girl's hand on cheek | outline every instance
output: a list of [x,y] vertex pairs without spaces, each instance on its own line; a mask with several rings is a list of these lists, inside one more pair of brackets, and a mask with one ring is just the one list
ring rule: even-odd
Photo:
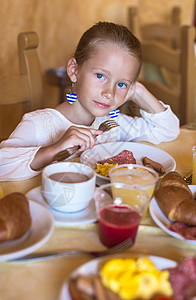
[[139,82],[135,82],[130,89],[129,93],[128,94],[128,99],[126,100],[130,100],[132,101],[140,107],[140,108],[149,113],[153,113],[154,114],[165,111],[165,109],[163,105],[159,102],[157,98],[148,91],[144,85]]
[[140,87],[140,83],[138,82],[136,82],[132,84],[127,95],[127,100],[130,100],[136,103],[137,105],[137,96],[139,92]]

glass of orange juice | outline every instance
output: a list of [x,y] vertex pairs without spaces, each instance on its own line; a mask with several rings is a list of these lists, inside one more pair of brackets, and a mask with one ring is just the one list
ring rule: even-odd
[[[149,199],[148,204],[152,197],[154,192],[155,185],[159,178],[158,173],[152,169],[141,165],[135,164],[122,164],[124,165],[119,165],[114,167],[109,170],[109,176],[112,183],[119,182],[132,185],[136,188],[137,188],[146,192],[147,194]],[[128,205],[134,198],[133,195],[129,195],[127,194],[126,200]],[[147,204],[146,211],[147,213],[148,206]]]
[[193,155],[193,169],[192,180],[192,184],[195,185],[196,185],[196,145],[192,147]]

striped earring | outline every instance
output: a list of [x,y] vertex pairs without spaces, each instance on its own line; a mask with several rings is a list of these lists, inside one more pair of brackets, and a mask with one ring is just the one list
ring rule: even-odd
[[67,94],[66,92],[66,98],[69,103],[72,104],[77,100],[77,94],[73,92],[74,88],[74,85],[76,84],[72,83],[72,90],[71,92],[71,88]]
[[116,109],[110,112],[109,113],[110,118],[117,118],[119,114],[120,110],[118,109]]

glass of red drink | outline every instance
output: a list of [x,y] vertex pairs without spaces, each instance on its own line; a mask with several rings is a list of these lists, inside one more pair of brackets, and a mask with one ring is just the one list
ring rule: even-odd
[[[148,201],[148,196],[146,192],[138,189],[132,185],[121,183],[110,183],[108,184],[102,185],[98,188],[96,188],[95,192],[94,197],[96,208],[99,224],[99,233],[101,242],[107,247],[112,247],[120,243],[126,239],[131,238],[133,244],[135,243],[138,227],[145,211]],[[127,197],[131,197],[132,201],[127,204]]]

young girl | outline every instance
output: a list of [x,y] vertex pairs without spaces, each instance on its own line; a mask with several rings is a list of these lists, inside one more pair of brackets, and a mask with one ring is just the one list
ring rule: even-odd
[[[21,122],[7,140],[1,142],[0,159],[0,180],[23,180],[37,175],[43,167],[53,162],[56,154],[64,149],[75,146],[80,146],[79,152],[89,148],[92,149],[95,143],[100,143],[114,141],[146,141],[156,144],[173,140],[179,135],[179,120],[173,113],[169,106],[157,100],[143,85],[136,81],[140,71],[142,58],[140,42],[126,27],[108,22],[99,22],[86,31],[81,38],[74,55],[69,61],[67,67],[67,72],[72,84],[71,98],[69,94],[66,100],[54,109],[49,108],[32,112],[25,114]],[[109,113],[113,112],[128,100],[133,100],[140,108],[141,117],[135,117],[119,114],[115,120],[120,126],[104,133],[97,129],[103,121],[110,118]]]

